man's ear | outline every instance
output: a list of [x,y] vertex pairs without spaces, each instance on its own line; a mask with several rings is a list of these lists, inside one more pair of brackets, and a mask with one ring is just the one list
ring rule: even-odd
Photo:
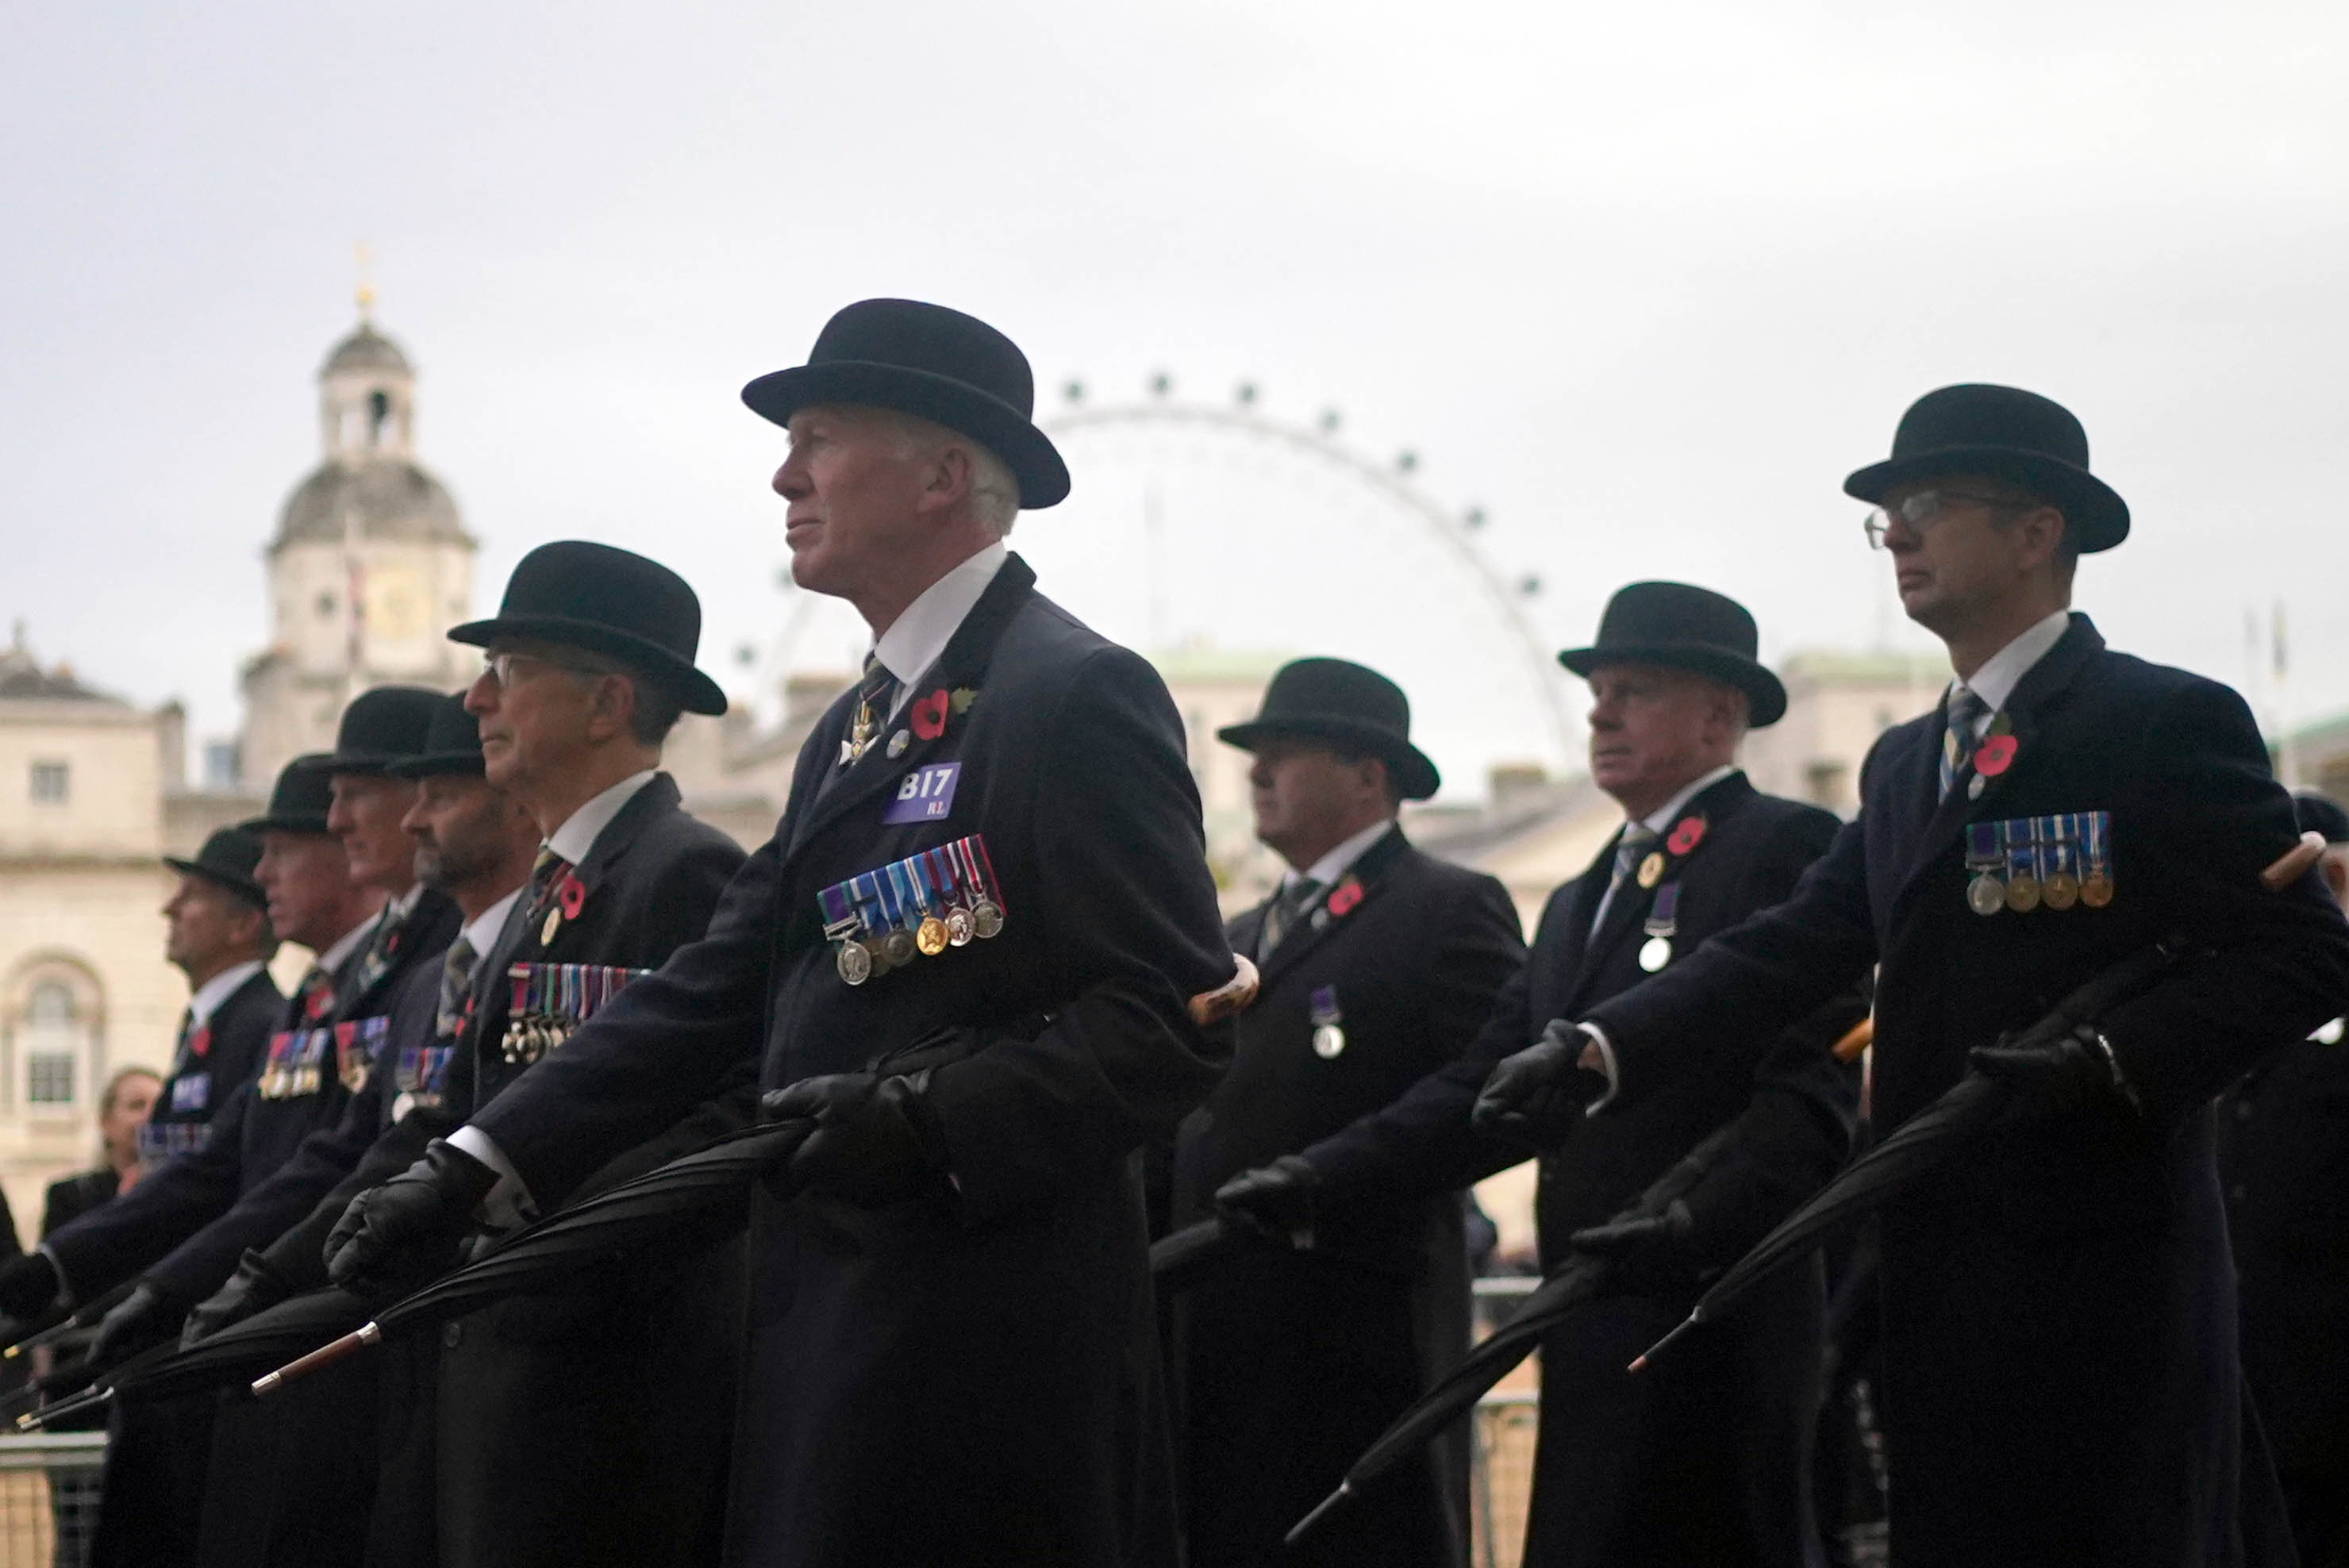
[[636,693],[633,681],[621,675],[604,675],[596,678],[589,712],[588,729],[590,738],[599,743],[608,740],[626,730],[633,713]]
[[968,499],[976,478],[976,466],[968,449],[958,443],[949,442],[942,445],[934,456],[919,504],[924,511],[947,511]]

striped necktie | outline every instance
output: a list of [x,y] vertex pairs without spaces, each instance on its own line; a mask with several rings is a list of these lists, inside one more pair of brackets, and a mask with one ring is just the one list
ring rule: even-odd
[[462,1024],[471,992],[472,974],[477,955],[470,941],[460,934],[444,954],[436,1020],[436,1032],[442,1037],[454,1036]]
[[1259,961],[1270,954],[1322,889],[1322,883],[1309,877],[1299,877],[1276,897],[1268,907],[1260,931],[1257,951]]
[[849,738],[843,742],[839,764],[844,768],[858,759],[872,744],[890,713],[895,680],[886,665],[879,660],[876,654],[867,654],[858,691],[859,699]]
[[1609,883],[1593,914],[1592,931],[1599,929],[1623,883],[1633,876],[1638,867],[1658,838],[1657,832],[1643,822],[1628,822],[1618,843]]
[[1974,725],[1988,712],[1988,705],[1976,694],[1961,683],[1953,686],[1947,702],[1947,714],[1939,773],[1939,799],[1946,799],[1975,747]]

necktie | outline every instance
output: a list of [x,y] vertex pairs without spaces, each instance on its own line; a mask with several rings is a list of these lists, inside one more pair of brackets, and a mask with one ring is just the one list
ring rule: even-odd
[[859,758],[871,745],[890,712],[895,682],[893,675],[874,654],[867,654],[858,691],[859,699],[849,738],[843,742],[839,764],[845,768]]
[[364,992],[372,988],[390,970],[403,921],[387,905],[370,936],[359,968],[359,991]]
[[1939,771],[1939,797],[1945,799],[1975,747],[1974,727],[1988,711],[1988,704],[1962,684],[1953,686],[1947,703],[1947,717]]
[[525,916],[525,925],[535,929],[554,902],[556,886],[572,868],[572,863],[547,845],[542,845],[533,864],[531,883],[531,896]]
[[471,976],[477,955],[470,941],[460,934],[444,954],[436,1021],[437,1033],[443,1037],[454,1036],[462,1023],[470,995]]
[[1593,914],[1592,930],[1599,929],[1622,884],[1630,878],[1657,839],[1656,831],[1642,822],[1631,822],[1627,824],[1618,843],[1609,883]]
[[191,1039],[196,1028],[194,1015],[191,1007],[183,1010],[180,1026],[172,1069],[175,1074],[186,1070],[191,1060]]
[[1257,949],[1259,959],[1268,956],[1321,890],[1321,883],[1310,877],[1300,877],[1283,891],[1268,906]]
[[300,989],[304,1003],[303,1014],[305,1021],[315,1024],[323,1020],[332,1013],[335,1001],[335,984],[332,975],[315,964],[305,975]]

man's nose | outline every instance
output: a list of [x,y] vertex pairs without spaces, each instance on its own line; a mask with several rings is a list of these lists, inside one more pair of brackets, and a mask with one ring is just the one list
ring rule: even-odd
[[788,459],[775,471],[771,486],[778,495],[788,500],[795,500],[803,498],[811,492],[811,487],[805,474],[792,461]]
[[478,717],[494,711],[496,707],[498,688],[492,671],[485,669],[474,680],[467,689],[463,704],[465,710]]

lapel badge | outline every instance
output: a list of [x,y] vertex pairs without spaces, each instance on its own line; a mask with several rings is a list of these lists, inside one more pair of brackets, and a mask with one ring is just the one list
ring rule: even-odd
[[951,714],[958,717],[968,712],[974,702],[978,694],[974,687],[961,686],[952,689],[949,699]]
[[926,741],[936,739],[944,733],[950,707],[949,693],[944,688],[938,688],[914,701],[907,711],[914,736]]
[[1653,889],[1661,879],[1665,867],[1665,859],[1661,851],[1651,851],[1643,860],[1637,870],[1636,878],[1638,884],[1643,891]]
[[1323,1060],[1334,1059],[1344,1051],[1347,1042],[1342,1027],[1342,1017],[1334,985],[1317,986],[1309,996],[1309,1016],[1314,1026],[1311,1040],[1312,1049]]
[[1326,912],[1331,918],[1342,918],[1359,904],[1363,894],[1362,884],[1354,877],[1350,875],[1343,879],[1329,897],[1325,905]]
[[551,945],[559,931],[563,921],[563,913],[558,906],[548,911],[540,931],[540,943],[543,947]]
[[901,729],[894,733],[887,743],[886,755],[891,759],[899,758],[907,750],[910,744],[910,736],[906,730]]
[[1665,848],[1674,857],[1684,857],[1692,852],[1702,841],[1708,829],[1707,819],[1701,814],[1692,814],[1679,820],[1667,838]]

